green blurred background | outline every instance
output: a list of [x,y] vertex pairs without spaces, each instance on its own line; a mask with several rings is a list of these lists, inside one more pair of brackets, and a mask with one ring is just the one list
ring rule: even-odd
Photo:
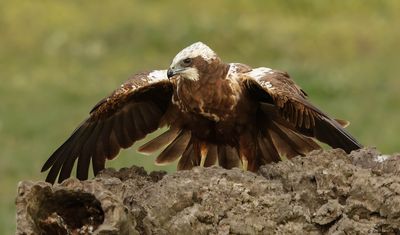
[[[1,184],[0,203],[0,234],[12,234],[15,230],[15,210],[14,201],[18,180],[43,180],[46,175],[39,172],[42,165],[48,157],[86,116],[92,105],[109,93],[134,72],[148,69],[167,68],[174,55],[185,46],[200,40],[210,45],[225,61],[246,63],[255,66],[266,66],[287,71],[308,93],[312,102],[331,115],[351,121],[350,131],[365,145],[378,147],[381,152],[390,153],[400,150],[398,135],[400,128],[399,122],[400,82],[398,75],[400,56],[400,1],[393,0],[299,1],[238,1],[234,0],[218,1],[209,0],[195,1],[4,1],[0,1],[0,175]],[[138,156],[133,148],[123,151],[116,161],[109,162],[108,166],[120,167],[135,164],[143,166],[148,170],[159,169],[173,171],[175,166],[159,167],[152,165],[153,157]]]

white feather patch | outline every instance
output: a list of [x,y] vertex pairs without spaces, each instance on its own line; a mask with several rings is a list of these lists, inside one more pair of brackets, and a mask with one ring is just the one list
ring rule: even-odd
[[229,76],[230,75],[237,74],[238,72],[238,68],[237,63],[230,63],[229,66],[230,64],[229,70],[227,75]]
[[150,83],[154,83],[166,80],[168,80],[167,74],[167,70],[155,70],[151,72],[147,76],[149,84]]
[[272,69],[264,67],[258,67],[260,68],[256,68],[247,73],[247,75],[257,80],[261,79],[262,78],[268,74],[273,74],[274,72],[273,73]]
[[193,58],[198,56],[202,56],[201,57],[208,62],[209,62],[217,57],[216,53],[210,48],[208,46],[201,42],[197,42],[185,48],[177,54],[173,60],[171,68],[172,67],[176,65],[182,60],[188,58]]
[[185,69],[182,73],[181,71],[180,76],[182,76],[184,78],[194,81],[198,81],[199,79],[199,74],[197,69],[195,68],[189,68]]

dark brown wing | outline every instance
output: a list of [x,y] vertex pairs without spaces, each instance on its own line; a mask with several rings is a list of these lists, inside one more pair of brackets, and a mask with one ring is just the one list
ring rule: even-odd
[[306,93],[299,88],[290,78],[287,73],[266,68],[258,68],[244,74],[242,81],[251,95],[262,103],[261,108],[271,116],[277,123],[304,135],[310,137],[314,137],[323,142],[328,144],[334,148],[341,148],[348,152],[362,147],[360,143],[353,137],[335,120],[329,117],[313,105],[308,101]]
[[51,155],[42,168],[42,172],[50,169],[46,181],[52,183],[54,183],[58,175],[58,183],[71,176],[70,175],[74,164],[78,158],[77,169],[77,179],[84,180],[88,178],[89,165],[91,160],[95,175],[104,168],[106,159],[113,159],[119,152],[121,148],[128,148],[136,141],[143,138],[149,133],[155,131],[161,124],[163,115],[166,111],[170,103],[172,94],[172,86],[167,78],[165,70],[156,70],[156,71],[141,73],[135,75],[113,92],[109,97],[102,100],[91,110],[90,115],[56,151]]

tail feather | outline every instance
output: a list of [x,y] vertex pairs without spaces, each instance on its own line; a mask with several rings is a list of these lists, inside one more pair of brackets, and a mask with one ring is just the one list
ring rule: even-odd
[[194,161],[195,159],[200,157],[198,152],[195,152],[193,144],[193,139],[191,139],[189,143],[183,153],[179,161],[178,162],[177,169],[180,170],[188,170],[192,169],[195,164]]
[[[244,153],[252,155],[247,157],[249,170],[253,171],[257,171],[260,166],[268,163],[280,161],[283,156],[290,158],[300,155],[304,155],[313,150],[322,148],[314,141],[313,137],[334,147],[342,148],[347,152],[360,147],[357,141],[344,130],[345,122],[338,122],[332,119],[321,117],[315,118],[311,116],[304,115],[303,122],[310,126],[316,127],[312,129],[296,129],[276,120],[267,120],[262,123],[261,129],[257,135],[249,135],[251,142],[255,145],[245,145]],[[192,135],[190,131],[186,130],[170,129],[144,145],[140,147],[140,151],[147,153],[153,152],[170,143],[156,159],[156,164],[166,164],[174,161],[180,157],[177,168],[179,170],[188,170],[200,165],[202,142]],[[221,145],[216,145],[206,142],[208,151],[204,166],[207,167],[214,165],[218,162],[221,167],[228,169],[241,166],[241,160],[239,154],[239,146]]]
[[224,168],[229,169],[236,167],[239,167],[241,163],[240,162],[239,154],[237,149],[233,147],[226,145],[219,145],[218,148],[217,153],[218,151],[218,164]]
[[[178,165],[177,169],[180,170],[187,170],[191,169],[196,166],[199,166],[201,161],[201,157],[200,148],[198,147],[199,143],[196,139],[192,137],[191,141],[190,141],[182,155],[178,163]],[[206,159],[204,165],[204,167],[209,167],[216,164],[218,156],[217,147],[216,145],[211,144],[207,144],[207,148],[208,150]]]
[[177,137],[172,141],[173,142],[166,147],[160,154],[156,159],[156,164],[161,164],[161,165],[169,163],[174,161],[180,157],[185,151],[187,148],[189,141],[191,137],[191,132],[187,130],[181,130],[181,131]]
[[208,150],[207,157],[204,164],[205,167],[209,167],[215,165],[217,161],[218,156],[217,147],[217,146],[212,144],[208,144],[207,146]]
[[176,128],[171,128],[155,138],[141,146],[138,149],[139,152],[147,154],[150,154],[160,149],[173,141],[177,137],[180,132],[180,130]]
[[270,126],[269,132],[271,135],[274,143],[280,154],[281,155],[285,156],[289,159],[299,155],[304,155],[313,150],[319,149],[321,148],[315,141],[308,137],[300,135],[289,129],[276,123],[272,122]]
[[263,133],[265,134],[260,133],[257,140],[258,142],[258,155],[257,159],[258,165],[264,165],[273,162],[277,162],[281,160],[280,156],[276,147],[269,133]]
[[[319,149],[321,147],[310,138],[297,133],[294,131],[271,120],[268,124],[264,124],[261,130],[254,140],[255,145],[250,148],[254,149],[248,153],[254,157],[249,157],[249,170],[256,171],[262,165],[280,161],[282,156],[289,158],[299,155],[303,155],[315,149]],[[173,162],[180,157],[177,168],[179,170],[187,170],[200,165],[201,154],[200,153],[200,141],[193,136],[190,131],[186,130],[170,129],[144,145],[140,147],[140,151],[149,153],[159,149],[170,142],[170,143],[160,154],[156,160],[156,164],[165,164]],[[241,163],[238,146],[222,145],[215,145],[207,142],[207,157],[203,166],[208,167],[214,165],[218,162],[221,167],[228,169],[236,167],[240,167]],[[327,141],[332,141],[332,138]]]

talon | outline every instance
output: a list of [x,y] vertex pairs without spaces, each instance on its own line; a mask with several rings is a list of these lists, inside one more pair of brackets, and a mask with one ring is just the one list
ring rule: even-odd
[[207,157],[208,149],[206,144],[202,143],[200,147],[201,158],[200,165],[202,167],[204,167],[205,163]]

